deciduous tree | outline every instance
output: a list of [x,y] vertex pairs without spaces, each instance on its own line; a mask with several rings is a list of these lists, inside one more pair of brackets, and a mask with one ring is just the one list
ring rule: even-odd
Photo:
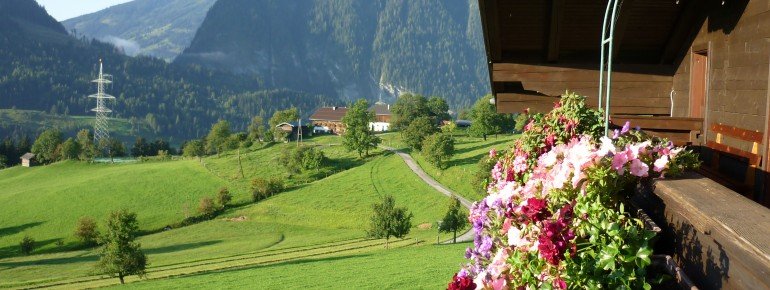
[[447,161],[454,155],[454,138],[446,134],[437,133],[430,136],[425,139],[422,146],[422,153],[430,163],[440,169],[445,169],[447,165]]
[[449,107],[445,99],[440,97],[434,96],[427,100],[427,106],[430,113],[430,116],[434,117],[436,122],[439,123],[446,120],[450,120],[450,116],[448,112],[449,111]]
[[205,145],[203,141],[201,140],[195,139],[197,140],[192,140],[186,143],[183,149],[183,156],[188,157],[196,157],[200,158],[206,154]]
[[208,152],[214,152],[218,155],[222,152],[226,150],[228,145],[228,140],[231,134],[229,122],[225,120],[221,120],[214,124],[206,138],[206,148]]
[[90,161],[98,155],[98,150],[93,140],[93,136],[88,129],[82,129],[77,133],[76,140],[80,147],[80,151],[79,158],[82,161]]
[[382,202],[373,204],[373,214],[370,221],[370,227],[367,233],[368,236],[376,238],[386,238],[386,249],[388,246],[389,238],[391,237],[402,238],[409,233],[411,226],[411,220],[413,216],[412,212],[407,212],[407,208],[397,208],[395,205],[395,200],[390,194],[383,197]]
[[112,212],[108,218],[106,232],[101,238],[100,242],[103,246],[98,264],[98,268],[102,273],[110,276],[119,278],[122,285],[126,276],[133,275],[144,277],[147,263],[147,258],[141,249],[141,245],[135,241],[138,231],[138,223],[136,218],[136,214],[125,210]]
[[67,160],[71,160],[78,159],[78,157],[80,153],[80,145],[75,141],[71,138],[68,138],[66,141],[61,144],[61,158]]
[[368,101],[364,99],[359,99],[348,111],[342,119],[342,121],[346,128],[343,138],[343,144],[348,151],[356,151],[360,158],[368,155],[370,149],[374,149],[382,140],[372,132],[369,124],[374,121],[375,117],[374,112],[370,110]]
[[96,245],[98,241],[99,235],[96,223],[92,218],[88,217],[81,217],[78,221],[76,226],[75,235],[84,245],[91,246]]
[[426,117],[430,116],[430,109],[428,106],[427,101],[424,97],[420,95],[404,94],[399,97],[391,108],[392,118],[392,127],[395,129],[404,129],[414,120],[421,117]]
[[427,137],[436,132],[436,128],[432,120],[428,117],[419,117],[411,122],[408,127],[401,132],[402,137],[404,142],[410,147],[416,150],[421,150],[423,142]]
[[261,116],[256,116],[252,118],[252,119],[250,124],[248,128],[248,136],[252,141],[265,142],[265,134],[266,130],[264,122],[264,118]]
[[279,141],[284,141],[288,135],[282,130],[277,128],[278,125],[285,122],[287,123],[297,121],[299,118],[299,114],[297,108],[292,108],[284,110],[276,111],[273,115],[269,121],[270,130],[273,134],[273,139]]
[[457,198],[453,198],[450,202],[446,213],[440,224],[439,231],[442,232],[453,232],[453,243],[456,243],[457,231],[463,229],[468,223],[467,218],[467,214],[463,212],[463,208],[461,202]]
[[59,146],[62,142],[62,136],[61,132],[57,129],[48,129],[41,133],[32,146],[31,151],[36,155],[36,159],[40,162],[45,163],[50,163],[55,161],[59,159],[60,153],[58,149],[60,149]]

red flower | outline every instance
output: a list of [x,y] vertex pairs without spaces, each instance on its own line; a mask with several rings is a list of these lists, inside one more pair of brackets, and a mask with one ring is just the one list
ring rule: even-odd
[[551,216],[551,214],[547,208],[547,201],[544,199],[533,198],[529,198],[526,203],[526,204],[521,207],[522,212],[527,218],[527,219],[532,221],[537,222],[541,221]]
[[452,277],[452,281],[448,284],[447,289],[450,290],[471,290],[476,288],[476,285],[470,277],[466,276],[460,277],[456,274]]

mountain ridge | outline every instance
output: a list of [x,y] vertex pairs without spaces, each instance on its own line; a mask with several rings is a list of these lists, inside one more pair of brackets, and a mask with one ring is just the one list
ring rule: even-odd
[[187,47],[204,18],[208,10],[217,0],[136,0],[117,5],[92,13],[61,21],[68,31],[74,31],[76,36],[84,36],[101,40],[122,48],[129,56],[146,55],[162,58],[170,62]]
[[[372,100],[383,98],[387,101],[393,101],[397,93],[408,92],[446,97],[453,108],[469,107],[476,98],[490,91],[477,5],[474,0],[428,1],[397,1],[313,0],[290,1],[262,0],[220,0],[212,6],[189,46],[174,62],[200,65],[243,74],[253,73],[264,79],[267,86],[292,88],[319,94],[334,95],[348,101],[362,97]],[[383,88],[401,88],[396,90]]]

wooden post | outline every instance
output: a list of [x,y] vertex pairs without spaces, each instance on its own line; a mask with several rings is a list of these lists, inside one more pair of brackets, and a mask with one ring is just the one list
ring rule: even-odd
[[240,175],[241,173],[242,178],[245,178],[242,166],[240,151],[240,148],[238,148],[237,152],[238,158],[238,162],[240,170]]

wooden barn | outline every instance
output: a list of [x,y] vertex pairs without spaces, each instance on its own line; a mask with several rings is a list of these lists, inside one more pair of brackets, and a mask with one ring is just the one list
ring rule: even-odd
[[21,165],[24,167],[31,167],[35,165],[36,165],[35,156],[35,154],[31,153],[26,153],[20,157],[21,161]]
[[[670,248],[675,259],[702,289],[738,288],[743,289],[767,289],[770,285],[770,210],[760,205],[770,206],[768,125],[770,120],[770,0],[625,0],[620,3],[613,39],[614,47],[607,53],[613,56],[610,109],[611,121],[617,125],[628,121],[651,134],[667,138],[681,145],[689,145],[700,153],[704,163],[700,172],[686,179],[658,181],[647,206],[659,224],[668,225],[662,244]],[[558,96],[569,90],[588,97],[589,106],[598,103],[603,18],[609,1],[567,0],[479,0],[491,85],[498,112],[517,113],[527,109],[543,112],[551,109]]]
[[296,122],[285,122],[277,125],[276,128],[285,132],[287,137],[283,141],[289,142],[287,141],[292,141],[296,140],[301,136],[305,137],[312,136],[313,133],[311,123],[308,121],[302,121],[301,126],[300,123],[295,121]]
[[344,117],[348,110],[348,108],[344,107],[322,107],[318,109],[311,115],[310,120],[315,127],[318,128],[315,132],[322,131],[335,134],[341,134],[345,132],[345,128],[342,122],[342,118]]

